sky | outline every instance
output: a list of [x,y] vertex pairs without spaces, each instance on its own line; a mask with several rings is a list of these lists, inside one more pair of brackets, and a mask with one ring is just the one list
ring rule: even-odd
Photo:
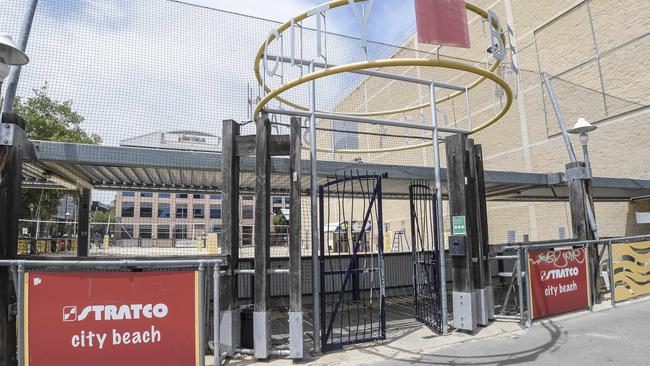
[[[404,39],[415,31],[415,19],[414,0],[376,0],[371,11],[371,15],[368,25],[368,39],[379,42],[394,44],[401,44]],[[304,11],[327,1],[322,0],[195,0],[189,0],[193,3],[212,7],[224,10],[283,22]],[[328,20],[328,31],[356,37],[360,37],[358,22],[349,7],[343,6],[341,11],[337,11],[336,16]],[[362,7],[361,3],[355,6]]]
[[[316,0],[39,0],[27,50],[32,62],[23,68],[18,90],[18,96],[27,97],[47,82],[50,96],[58,100],[71,100],[73,108],[85,118],[81,128],[101,136],[104,144],[118,145],[121,140],[156,131],[195,130],[220,135],[222,119],[246,120],[250,118],[249,95],[256,96],[260,93],[252,71],[254,56],[272,28],[298,14],[321,3]],[[368,40],[399,45],[416,30],[413,0],[376,0],[368,24]],[[339,64],[364,60],[359,41],[349,37],[327,36],[328,62]],[[16,41],[28,0],[0,1],[0,32],[9,32]],[[348,5],[327,13],[327,31],[353,37],[360,36],[358,21]],[[360,81],[358,76],[343,75],[319,82],[320,109]],[[306,30],[304,42],[305,60],[313,55],[315,37]],[[372,58],[389,54],[394,48],[373,44],[368,48]],[[288,97],[306,104],[308,92],[306,86],[287,93]],[[307,71],[293,68],[285,70],[285,81]],[[280,85],[284,80],[276,76],[267,80],[272,85]],[[304,27],[316,27],[313,19],[305,22]],[[271,52],[280,51],[275,44]]]

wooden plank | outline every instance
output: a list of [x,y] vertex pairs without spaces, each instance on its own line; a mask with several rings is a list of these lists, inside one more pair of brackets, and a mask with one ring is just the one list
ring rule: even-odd
[[289,312],[302,312],[301,263],[301,123],[300,118],[294,117],[291,120],[290,167],[289,171],[290,175],[290,206],[289,229],[289,259],[290,281],[290,301]]
[[89,217],[91,201],[91,191],[88,189],[82,189],[80,195],[78,215],[78,233],[79,231],[77,246],[77,256],[82,257],[88,257],[89,235]]
[[256,135],[256,173],[255,196],[255,209],[254,216],[255,220],[254,235],[254,242],[255,250],[254,257],[255,283],[254,290],[255,294],[254,299],[254,312],[267,312],[269,303],[269,276],[266,272],[270,266],[270,162],[269,152],[270,128],[270,122],[265,114],[256,121],[257,132]]
[[[291,140],[290,135],[271,135],[269,139],[269,156],[283,156],[290,155],[290,148]],[[248,135],[244,136],[235,136],[235,147],[237,156],[247,156],[255,154],[256,142],[256,135]]]
[[489,237],[485,187],[484,176],[484,171],[482,149],[482,145],[474,145],[474,163],[476,174],[476,193],[477,203],[476,207],[477,219],[477,238],[480,258],[481,282],[482,288],[491,284],[491,277],[488,257],[489,253]]
[[222,184],[222,224],[223,242],[222,253],[228,257],[229,268],[233,273],[231,275],[223,277],[220,289],[220,307],[222,311],[232,311],[238,307],[237,301],[238,287],[237,275],[234,272],[238,268],[239,262],[239,173],[240,165],[239,158],[235,153],[235,137],[239,135],[240,131],[240,125],[233,120],[223,120],[222,138],[223,166],[222,171],[223,175]]

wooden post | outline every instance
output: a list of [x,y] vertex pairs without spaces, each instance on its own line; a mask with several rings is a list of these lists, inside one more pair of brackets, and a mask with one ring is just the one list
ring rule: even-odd
[[78,221],[78,229],[77,252],[77,256],[82,257],[88,257],[89,239],[89,216],[91,201],[91,191],[88,189],[82,189],[79,199],[79,205],[77,221]]
[[[594,236],[589,223],[587,215],[587,204],[591,204],[592,200],[591,183],[591,179],[573,179],[568,182],[569,188],[569,196],[573,238],[576,240],[593,240]],[[591,271],[590,275],[591,279],[591,286],[592,302],[597,303],[601,302],[597,281],[600,276],[598,252],[597,247],[590,247],[589,252],[589,256],[590,260],[589,264]],[[568,163],[565,169],[580,168],[584,169],[585,165],[583,162]]]
[[224,120],[222,131],[222,208],[223,212],[222,221],[223,245],[221,253],[227,257],[229,273],[225,276],[221,276],[220,293],[220,338],[224,351],[232,356],[240,345],[240,313],[238,301],[238,277],[235,272],[239,264],[239,184],[240,160],[236,153],[235,138],[240,132],[240,125],[233,120]]
[[481,274],[481,285],[485,292],[484,297],[488,320],[494,320],[494,299],[489,257],[489,237],[486,196],[485,192],[484,171],[482,149],[482,145],[474,145],[474,164],[476,175],[475,185],[476,189],[477,237],[479,252],[479,259]]
[[301,118],[291,117],[290,148],[290,209],[289,232],[289,259],[290,281],[289,328],[290,346],[290,358],[295,359],[303,359],[303,334],[301,264],[301,145]]
[[[466,216],[467,208],[466,210],[467,192],[465,189],[465,180],[469,178],[469,163],[466,148],[467,140],[466,136],[459,134],[447,136],[445,143],[447,154],[449,197],[450,220],[455,216]],[[452,267],[453,291],[462,292],[472,292],[474,288],[471,247],[467,239],[466,256],[452,256]]]
[[[449,205],[452,234],[450,242],[450,253],[452,257],[453,299],[453,323],[455,328],[473,331],[477,328],[476,313],[474,266],[472,260],[476,255],[473,243],[476,237],[474,221],[475,217],[472,204],[475,191],[466,187],[473,187],[473,177],[471,176],[467,136],[460,134],[456,134],[446,137],[445,142],[447,154],[447,162]],[[458,254],[453,247],[455,242],[464,243],[464,254]],[[459,233],[453,222],[464,222],[465,233]]]
[[255,250],[254,260],[255,282],[254,312],[253,317],[254,323],[254,355],[256,359],[268,359],[270,348],[270,326],[268,314],[269,298],[269,286],[270,280],[268,272],[270,265],[270,168],[269,142],[271,133],[270,122],[265,113],[256,122],[257,131],[256,136],[256,165],[254,242]]
[[[13,145],[7,146],[0,146],[0,176],[2,180],[0,184],[0,259],[15,259],[17,255],[18,217],[20,203],[20,192],[22,173],[23,150],[27,141],[19,136],[24,136],[25,122],[18,115],[11,113],[3,113],[1,119],[3,124],[9,125],[17,131]],[[16,319],[14,314],[9,311],[16,300],[14,289],[8,267],[0,267],[0,366],[8,366],[17,364],[16,353]],[[9,130],[6,125],[1,128]],[[4,164],[1,163],[4,157]]]

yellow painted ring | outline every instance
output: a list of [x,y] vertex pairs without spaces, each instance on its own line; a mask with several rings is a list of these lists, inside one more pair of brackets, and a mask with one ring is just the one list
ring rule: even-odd
[[[259,83],[267,93],[272,93],[272,91],[262,78],[260,74],[260,62],[264,55],[265,47],[268,41],[268,45],[275,39],[275,35],[271,34],[260,47],[256,55],[254,63],[254,74]],[[407,112],[425,108],[430,106],[430,102],[418,105],[395,110],[355,113],[341,113],[352,116],[380,116]],[[470,3],[466,2],[466,9],[488,20],[488,12]],[[276,94],[275,99],[289,106],[307,112],[308,108],[292,102],[285,99]],[[349,4],[348,0],[335,0],[328,3],[327,10],[332,9]],[[465,93],[465,91],[458,91],[436,100],[436,103],[441,103],[447,101]],[[466,90],[471,90],[485,80],[487,77],[481,76],[466,87]],[[276,31],[280,34],[291,26],[291,19],[277,27]],[[295,22],[299,22],[309,17],[308,11],[306,11],[292,18]],[[488,70],[492,74],[499,66],[501,61],[497,60]],[[504,43],[507,41],[502,33],[501,37]],[[363,2],[367,0],[354,0],[354,2]],[[409,66],[417,66],[415,65],[406,65]]]
[[[313,72],[291,81],[282,85],[265,96],[258,104],[255,109],[254,118],[257,118],[265,106],[273,99],[282,93],[304,83],[324,77],[342,73],[380,67],[418,66],[427,67],[438,67],[473,73],[482,77],[493,81],[503,88],[506,96],[506,102],[498,113],[486,122],[472,129],[470,134],[483,130],[497,121],[506,114],[512,104],[513,98],[512,90],[506,82],[497,75],[487,70],[471,65],[454,61],[432,59],[434,60],[422,59],[401,59],[389,59],[369,61],[338,66]],[[408,145],[404,146],[405,149],[410,149],[420,145],[427,146],[424,144]],[[362,150],[349,150],[349,152],[362,153]],[[347,150],[339,150],[340,154]]]

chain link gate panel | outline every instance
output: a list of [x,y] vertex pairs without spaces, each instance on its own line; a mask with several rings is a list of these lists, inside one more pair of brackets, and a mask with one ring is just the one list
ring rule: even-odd
[[416,182],[409,186],[409,191],[413,262],[413,298],[415,319],[429,326],[435,333],[442,334],[442,314],[441,310],[442,302],[440,279],[440,268],[436,221],[437,219],[435,190],[425,183]]
[[322,332],[321,339],[323,352],[339,349],[345,345],[386,339],[385,291],[381,175],[357,175],[359,174],[335,179],[319,187],[319,197],[321,292],[321,316]]

